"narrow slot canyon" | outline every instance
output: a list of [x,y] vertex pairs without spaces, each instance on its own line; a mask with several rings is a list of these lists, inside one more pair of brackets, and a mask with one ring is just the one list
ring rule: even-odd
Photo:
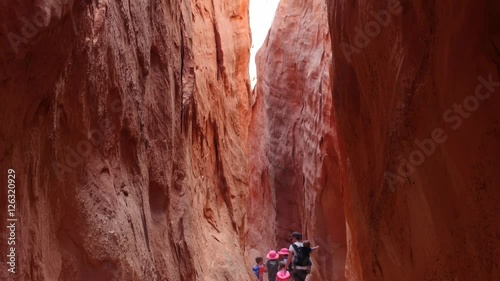
[[256,255],[266,253],[270,249],[279,249],[291,245],[287,239],[292,231],[300,230],[305,237],[321,247],[312,257],[315,265],[310,280],[344,280],[346,247],[345,220],[339,171],[338,147],[334,116],[331,78],[332,56],[326,4],[323,0],[299,1],[281,0],[268,35],[256,56],[257,81],[250,100],[252,111],[249,133],[249,182],[250,198],[248,210],[248,236],[247,247],[251,261]]
[[0,241],[0,281],[210,281],[257,280],[252,270],[259,255],[267,261],[269,251],[290,247],[289,237],[296,230],[318,248],[311,253],[312,267],[307,281],[500,281],[499,215],[500,183],[500,94],[500,2],[492,0],[464,1],[377,0],[371,1],[317,0],[146,1],[0,0]]

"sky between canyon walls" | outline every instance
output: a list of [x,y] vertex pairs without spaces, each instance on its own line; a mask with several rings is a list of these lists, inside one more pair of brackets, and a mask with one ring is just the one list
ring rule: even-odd
[[253,89],[256,83],[256,70],[255,57],[257,52],[260,48],[264,42],[273,21],[275,13],[279,3],[279,0],[250,0],[250,23],[252,34],[252,43],[249,70],[251,84]]

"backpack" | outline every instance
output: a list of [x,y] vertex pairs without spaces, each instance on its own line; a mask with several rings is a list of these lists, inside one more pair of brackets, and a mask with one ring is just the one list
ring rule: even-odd
[[275,280],[277,274],[279,270],[279,261],[275,260],[269,260],[266,265],[267,265],[269,280]]
[[293,247],[295,251],[294,259],[293,264],[296,266],[311,266],[312,264],[310,257],[311,249],[309,248],[300,247],[296,244],[292,244]]
[[257,280],[261,280],[258,278],[260,278],[259,273],[259,269],[260,269],[259,265],[254,265],[256,266],[253,266],[252,270],[255,275],[257,278]]

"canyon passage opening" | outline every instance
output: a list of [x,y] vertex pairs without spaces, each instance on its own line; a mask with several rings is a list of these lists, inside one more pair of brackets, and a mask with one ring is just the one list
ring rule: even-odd
[[[338,146],[335,132],[331,76],[332,56],[326,3],[322,0],[302,1],[268,1],[250,0],[250,20],[253,40],[251,52],[255,54],[256,81],[251,94],[252,119],[250,123],[248,146],[249,153],[250,197],[248,212],[248,264],[257,256],[264,256],[271,249],[277,250],[291,246],[288,237],[292,231],[302,231],[304,238],[321,247],[311,255],[314,263],[311,280],[345,280],[346,231],[338,155]],[[250,61],[250,76],[254,65]]]

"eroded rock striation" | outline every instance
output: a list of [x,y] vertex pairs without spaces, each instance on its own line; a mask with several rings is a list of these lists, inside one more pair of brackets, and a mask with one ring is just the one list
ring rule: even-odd
[[348,255],[346,272],[348,280],[499,280],[498,260],[500,251],[498,240],[499,226],[498,221],[500,129],[500,79],[499,75],[500,23],[500,3],[496,1],[346,1],[328,0],[329,17],[332,40],[334,71],[332,77],[334,104],[338,129],[341,170],[341,183],[343,187],[348,231]]
[[314,267],[312,280],[345,280],[344,273],[346,236],[341,187],[339,183],[339,164],[337,156],[337,137],[334,129],[335,116],[332,103],[331,65],[331,47],[325,2],[321,0],[305,1],[281,0],[267,39],[257,54],[257,83],[252,95],[252,119],[249,134],[249,159],[250,183],[248,254],[265,253],[271,249],[290,246],[286,239],[292,231],[299,230],[314,244],[319,244],[322,248],[313,254]]
[[[243,257],[246,228],[247,168],[246,146],[249,117],[249,96],[248,65],[250,42],[248,18],[248,1],[93,1],[46,0],[33,2],[0,1],[0,52],[2,64],[0,70],[1,109],[0,114],[0,162],[2,187],[7,181],[6,168],[13,168],[16,174],[17,258],[16,276],[7,274],[5,242],[1,244],[0,276],[2,280],[234,280],[245,280],[249,278]],[[3,205],[7,190],[1,187],[0,196]],[[0,220],[6,222],[6,212],[1,211]]]

